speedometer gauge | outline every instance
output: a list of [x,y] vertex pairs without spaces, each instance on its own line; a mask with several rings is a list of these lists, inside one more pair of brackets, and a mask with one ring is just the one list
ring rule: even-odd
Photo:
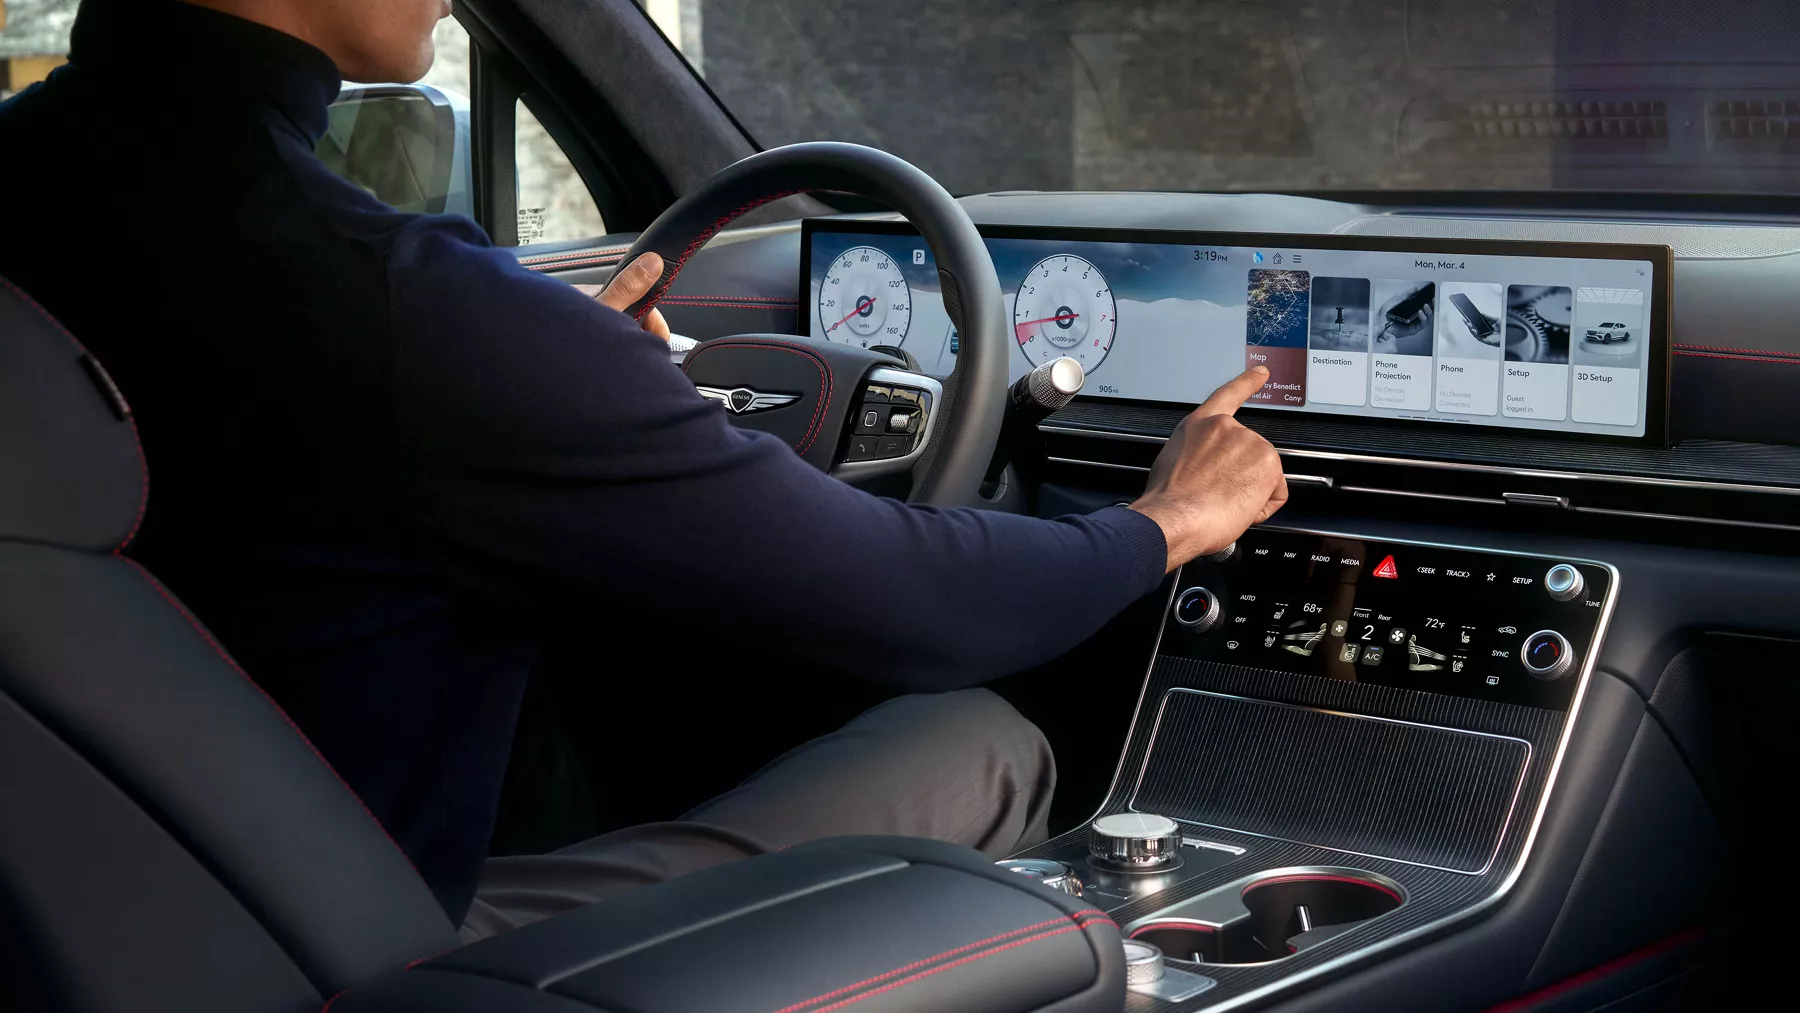
[[898,264],[887,254],[869,246],[858,246],[847,251],[833,260],[820,286],[817,311],[820,328],[819,335],[829,340],[866,347],[873,345],[901,346],[908,332],[912,308],[910,290]]
[[1109,285],[1099,269],[1081,257],[1058,254],[1036,263],[1021,281],[1014,303],[1014,326],[1016,341],[1029,362],[1037,366],[1063,356],[1075,358],[1089,374],[1097,368],[1110,350],[1116,329],[1116,305]]

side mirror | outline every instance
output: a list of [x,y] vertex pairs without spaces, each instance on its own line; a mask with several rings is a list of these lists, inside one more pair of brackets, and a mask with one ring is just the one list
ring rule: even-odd
[[467,99],[426,85],[408,85],[346,85],[329,111],[329,127],[315,148],[317,154],[334,172],[402,212],[473,214],[470,186],[471,140]]

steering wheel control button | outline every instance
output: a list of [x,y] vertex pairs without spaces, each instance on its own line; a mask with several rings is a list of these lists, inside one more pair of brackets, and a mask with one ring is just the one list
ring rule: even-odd
[[915,407],[923,407],[923,395],[918,391],[905,388],[896,387],[891,389],[891,400],[898,404],[909,404]]
[[1153,944],[1129,939],[1123,941],[1127,985],[1145,985],[1161,980],[1164,976],[1163,952]]
[[1534,677],[1546,681],[1558,679],[1568,674],[1574,667],[1575,651],[1566,638],[1556,631],[1544,630],[1532,634],[1524,640],[1520,653],[1521,661],[1528,672]]
[[888,416],[886,429],[890,433],[907,434],[913,432],[917,413],[913,411],[901,410],[892,410]]
[[863,404],[878,403],[885,403],[890,400],[891,392],[890,387],[878,385],[866,385],[862,398]]
[[862,461],[875,459],[876,454],[878,437],[866,435],[852,436],[847,459],[851,461]]
[[1219,622],[1221,609],[1215,596],[1204,587],[1192,587],[1180,593],[1173,607],[1173,616],[1180,625],[1194,633],[1202,633],[1213,628]]
[[890,459],[902,457],[911,452],[911,439],[907,437],[882,436],[878,438],[875,459]]
[[1558,564],[1548,569],[1543,582],[1543,586],[1552,598],[1559,601],[1570,601],[1580,597],[1585,590],[1585,582],[1580,570],[1569,564]]
[[1064,862],[1044,859],[1007,859],[995,863],[999,867],[1037,881],[1048,888],[1077,897],[1082,896],[1082,884],[1071,866]]
[[1160,872],[1175,868],[1182,861],[1179,852],[1180,837],[1177,823],[1166,817],[1144,813],[1125,812],[1102,817],[1089,825],[1090,862],[1103,869],[1134,872]]
[[855,431],[859,434],[876,434],[882,431],[885,412],[882,407],[866,406],[859,409],[858,423]]

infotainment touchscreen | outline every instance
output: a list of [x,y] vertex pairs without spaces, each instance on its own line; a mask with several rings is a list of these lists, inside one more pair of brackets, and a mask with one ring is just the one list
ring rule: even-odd
[[[1661,443],[1667,395],[1668,247],[1263,234],[1188,233],[1021,227],[982,227],[1004,292],[1011,332],[1013,376],[1059,356],[1075,357],[1088,373],[1083,396],[1190,404],[1250,365],[1268,366],[1270,381],[1251,401],[1256,407],[1332,415],[1475,425]],[[803,232],[805,334],[831,340],[903,347],[930,373],[952,372],[960,342],[942,305],[935,259],[906,223],[828,219],[806,221]]]

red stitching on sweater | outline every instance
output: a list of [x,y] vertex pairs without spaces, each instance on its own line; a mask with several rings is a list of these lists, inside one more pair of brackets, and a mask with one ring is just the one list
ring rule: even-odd
[[1677,350],[1675,354],[1681,356],[1710,358],[1773,364],[1783,364],[1800,366],[1800,359],[1758,358],[1749,356],[1683,351]]
[[[1062,917],[1015,929],[955,948],[789,1006],[773,1013],[792,1013],[812,1004],[833,998],[931,964],[940,960],[1003,941],[1016,936],[1063,923]],[[1104,913],[1097,910],[1087,910],[1069,916],[1076,924],[1044,935],[1052,935],[1084,928],[1091,924],[1115,924]],[[850,1002],[858,1001],[866,996],[860,996]],[[1028,942],[1033,940],[1027,939],[1018,942]],[[1045,938],[1041,935],[1033,938]]]
[[1800,353],[1771,350],[1743,348],[1728,346],[1719,346],[1676,343],[1673,347],[1680,349],[1696,349],[1746,353],[1757,355],[1779,357],[1800,358]]
[[691,257],[732,220],[758,207],[776,200],[806,192],[806,187],[775,193],[744,204],[717,219],[693,240],[634,315],[640,322],[648,312],[662,297]]
[[727,341],[708,344],[689,356],[683,368],[686,373],[689,366],[702,352],[723,347],[728,348],[752,348],[781,351],[798,355],[812,363],[819,372],[822,390],[822,396],[802,440],[793,446],[796,451],[803,454],[808,450],[816,438],[822,422],[828,413],[832,395],[832,384],[826,364],[818,357],[810,353],[786,346],[759,342],[735,342]]
[[184,618],[209,647],[267,701],[290,729],[355,800],[365,813],[407,862],[411,866],[411,859],[392,837],[361,798],[311,741],[291,717],[270,694],[253,679],[198,620],[160,581],[138,562],[128,557],[119,557],[132,567]]
[[[112,550],[115,555],[121,553],[133,541],[140,529],[147,511],[149,480],[147,459],[142,446],[141,435],[134,417],[128,414],[125,420],[131,429],[133,444],[140,467],[141,484],[140,501],[135,518],[130,528],[118,545]],[[78,339],[39,303],[28,294],[7,279],[0,277],[0,282],[73,344],[82,355],[99,361]]]

